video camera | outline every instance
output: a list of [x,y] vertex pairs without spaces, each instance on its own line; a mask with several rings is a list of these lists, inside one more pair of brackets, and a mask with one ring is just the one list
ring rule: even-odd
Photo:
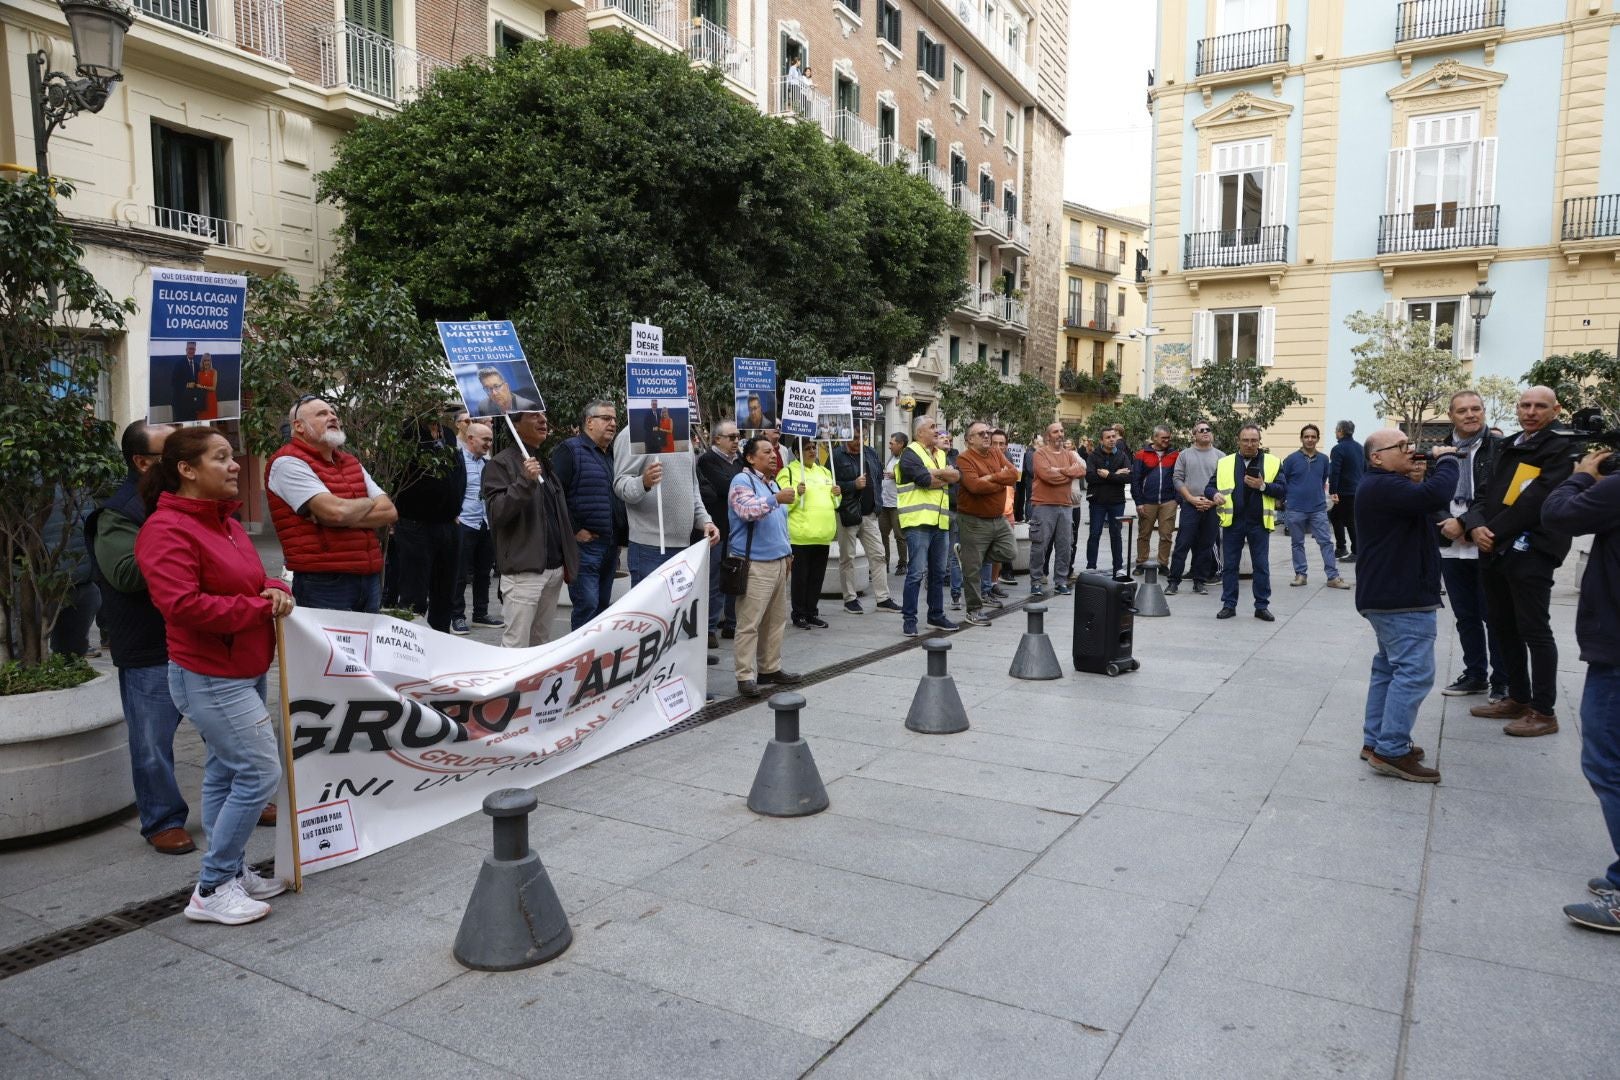
[[[1597,444],[1612,450],[1620,450],[1620,429],[1608,428],[1602,412],[1596,408],[1583,408],[1573,415],[1568,426],[1554,426],[1553,433],[1570,438],[1573,444],[1568,457],[1577,463],[1593,449],[1592,444]],[[1606,476],[1614,474],[1620,467],[1620,455],[1603,461],[1599,467],[1599,473]]]

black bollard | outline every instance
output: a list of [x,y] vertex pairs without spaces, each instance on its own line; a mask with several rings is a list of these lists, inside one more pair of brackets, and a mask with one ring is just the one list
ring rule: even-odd
[[969,720],[953,679],[947,672],[947,654],[952,647],[949,641],[931,638],[922,644],[927,653],[927,672],[920,681],[905,720],[905,728],[927,734],[949,734],[968,730]]
[[799,693],[778,693],[769,698],[768,705],[775,713],[775,738],[768,742],[747,801],[748,808],[759,814],[778,817],[810,816],[827,809],[830,801],[807,743],[800,736],[799,715],[807,700]]
[[1171,615],[1171,610],[1157,577],[1162,568],[1158,561],[1151,561],[1143,564],[1143,575],[1135,596],[1135,616],[1140,617],[1167,617]]
[[527,821],[537,804],[536,795],[525,789],[503,789],[486,796],[482,810],[493,819],[493,853],[485,858],[454,943],[453,954],[458,963],[475,970],[508,971],[539,965],[563,953],[572,943],[571,927],[539,856],[529,847]]
[[1009,675],[1014,678],[1029,680],[1055,680],[1063,677],[1063,672],[1050,639],[1044,631],[1044,616],[1047,610],[1044,604],[1027,605],[1025,609],[1028,619],[1027,628],[1018,645],[1009,670]]

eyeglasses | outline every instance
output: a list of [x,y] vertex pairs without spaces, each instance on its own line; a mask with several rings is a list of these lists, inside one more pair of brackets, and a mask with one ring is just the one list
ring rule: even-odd
[[1193,429],[1195,434],[1202,434],[1211,433],[1211,429],[1207,427]]
[[975,431],[971,431],[967,433],[967,437],[970,438],[984,437],[990,434],[988,430],[979,430]]
[[727,439],[734,440],[740,437],[739,433],[732,432],[734,433],[720,433],[715,435],[714,438],[719,439]]
[[1409,449],[1410,445],[1409,440],[1401,440],[1400,442],[1371,451],[1371,453],[1380,453],[1392,450],[1404,450]]

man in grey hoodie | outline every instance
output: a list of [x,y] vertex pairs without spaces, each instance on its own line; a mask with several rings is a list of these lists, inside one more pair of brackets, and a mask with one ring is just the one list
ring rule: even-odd
[[[719,543],[720,533],[703,504],[697,480],[695,459],[690,453],[636,454],[631,451],[628,427],[620,431],[613,441],[614,491],[625,505],[629,530],[628,565],[632,587],[690,544],[693,533],[700,528],[711,546]],[[660,533],[659,499],[663,499],[663,529]]]

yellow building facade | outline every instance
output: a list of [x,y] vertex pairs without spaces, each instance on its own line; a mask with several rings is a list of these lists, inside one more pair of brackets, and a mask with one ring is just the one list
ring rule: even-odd
[[1146,257],[1147,223],[1126,213],[1102,211],[1072,202],[1063,203],[1063,289],[1055,387],[1060,393],[1059,419],[1070,421],[1086,418],[1097,403],[1140,391],[1144,355],[1145,302],[1142,290],[1137,289],[1140,261]]
[[[1198,365],[1219,357],[1253,356],[1276,377],[1292,379],[1311,400],[1282,417],[1279,428],[1349,419],[1362,428],[1378,423],[1369,393],[1350,386],[1354,337],[1343,323],[1356,310],[1456,327],[1451,344],[1473,375],[1519,376],[1546,354],[1615,347],[1620,325],[1620,138],[1604,138],[1610,119],[1620,119],[1620,92],[1609,80],[1610,59],[1620,47],[1620,5],[1608,0],[1423,0],[1370,4],[1328,0],[1161,0],[1158,62],[1149,98],[1154,120],[1154,173],[1147,318],[1158,327],[1143,387],[1182,383]],[[1475,323],[1469,300],[1489,289],[1494,295],[1485,320]]]

